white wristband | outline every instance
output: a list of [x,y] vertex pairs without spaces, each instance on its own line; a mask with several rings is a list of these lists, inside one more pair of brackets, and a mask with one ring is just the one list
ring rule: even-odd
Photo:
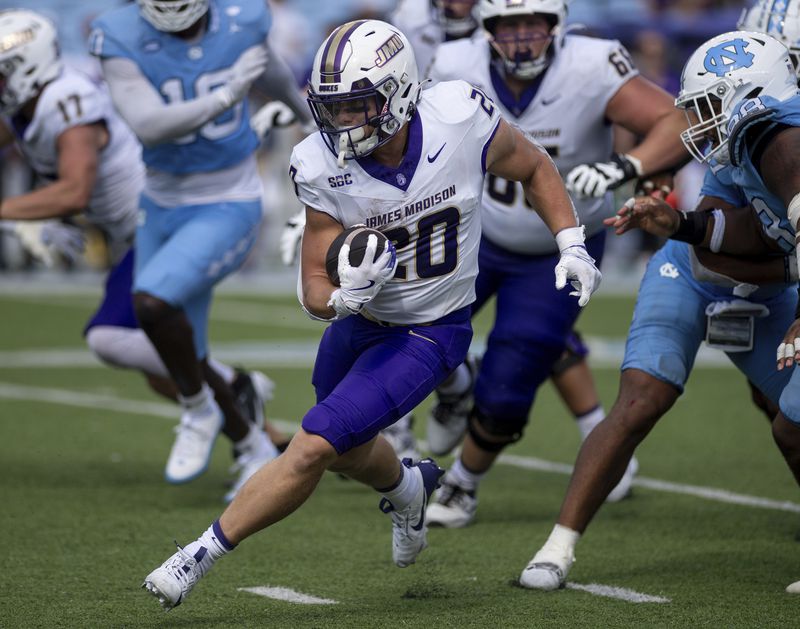
[[555,239],[561,253],[562,252],[569,247],[578,245],[583,247],[585,240],[585,227],[581,225],[581,226],[572,227],[563,229],[555,235]]
[[798,221],[800,218],[800,193],[799,193],[793,197],[789,204],[787,208],[788,212],[788,218],[792,226],[795,230],[795,233],[797,233],[798,227]]
[[635,170],[637,176],[640,177],[643,175],[643,169],[641,161],[637,158],[629,154],[624,154],[624,156],[633,166]]

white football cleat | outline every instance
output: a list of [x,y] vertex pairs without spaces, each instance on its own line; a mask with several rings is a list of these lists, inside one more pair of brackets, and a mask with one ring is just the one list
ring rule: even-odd
[[520,577],[519,582],[522,587],[546,591],[551,591],[565,587],[567,574],[575,560],[573,552],[562,549],[552,549],[542,548],[536,554],[523,571]]
[[176,438],[169,455],[165,471],[165,477],[168,482],[175,484],[179,484],[191,481],[206,471],[209,464],[214,443],[217,436],[224,422],[224,416],[213,398],[209,403],[207,412],[200,414],[183,413],[180,424],[175,428]]
[[248,480],[264,465],[278,456],[279,452],[262,429],[254,427],[250,430],[258,430],[250,445],[241,446],[237,444],[236,449],[239,453],[232,469],[240,475],[224,497],[225,503],[230,503]]
[[604,502],[611,503],[616,503],[631,495],[633,480],[638,471],[639,465],[635,456],[633,456],[628,465],[623,476],[615,487],[611,491]]
[[246,419],[260,427],[264,426],[264,407],[266,403],[272,400],[274,396],[275,384],[270,378],[260,371],[247,371],[237,368],[235,377],[231,387]]
[[169,610],[181,604],[196,584],[207,572],[211,566],[211,562],[206,559],[207,549],[202,546],[194,557],[182,547],[178,546],[178,551],[157,568],[145,577],[142,587],[157,598],[163,609]]
[[467,390],[461,394],[451,395],[442,395],[437,393],[438,400],[429,415],[427,425],[427,440],[429,450],[435,455],[444,455],[450,453],[462,440],[467,430],[468,417],[473,403],[473,390],[480,364],[480,357],[469,355],[464,363],[469,370],[471,381]]
[[405,508],[397,511],[388,499],[382,498],[379,507],[385,513],[391,513],[392,521],[392,555],[394,563],[399,567],[403,568],[415,563],[417,557],[427,546],[426,507],[432,493],[438,487],[440,478],[445,472],[431,459],[427,458],[413,464],[409,458],[402,461],[408,472],[420,475],[420,490],[414,500]]
[[434,525],[449,528],[463,528],[474,520],[478,502],[475,491],[468,491],[456,484],[448,482],[446,476],[428,508],[426,516],[429,525]]
[[400,460],[408,458],[415,462],[420,460],[421,456],[416,446],[416,439],[412,431],[413,421],[413,416],[409,413],[402,417],[395,423],[381,431],[382,436],[391,444]]

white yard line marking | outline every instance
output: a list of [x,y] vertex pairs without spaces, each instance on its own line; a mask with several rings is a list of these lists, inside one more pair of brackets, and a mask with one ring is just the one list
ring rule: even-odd
[[[633,481],[633,486],[682,495],[689,495],[713,501],[795,513],[800,513],[800,504],[746,495],[715,488],[677,483],[644,477],[636,476]],[[572,475],[573,465],[549,461],[538,458],[507,454],[503,454],[498,459],[498,463],[524,469]]]
[[617,599],[633,603],[669,603],[672,599],[662,597],[644,594],[629,589],[592,583],[585,585],[571,582],[567,582],[565,588],[583,591],[599,596]]
[[[298,306],[275,305],[230,299],[222,299],[214,303],[210,316],[210,320],[228,323],[242,323],[270,327],[277,327],[289,329],[322,331],[320,324],[307,317]],[[48,308],[58,307],[83,310],[89,312],[96,307],[91,301],[87,307],[87,300],[78,295],[70,294],[57,296],[31,295],[5,296],[4,299],[8,299],[18,302],[34,304],[46,304]]]
[[[147,415],[177,420],[178,411],[176,406],[164,403],[125,399],[110,395],[31,386],[0,382],[0,398],[59,404],[78,407],[98,409],[141,415]],[[781,501],[741,494],[715,488],[676,483],[638,476],[633,480],[633,485],[667,493],[693,496],[711,501],[800,514],[800,504],[787,501]],[[572,465],[525,456],[504,454],[498,458],[498,463],[522,469],[564,474],[572,474]],[[300,427],[297,423],[284,420],[269,418],[280,430],[288,432],[295,431]],[[420,447],[424,447],[424,442],[420,442]]]
[[310,595],[301,593],[291,589],[282,587],[257,586],[251,587],[238,588],[238,591],[248,592],[256,595],[297,604],[325,605],[338,604],[336,600],[317,597]]
[[[139,415],[145,415],[163,418],[177,422],[180,413],[177,405],[139,400],[123,399],[112,395],[91,393],[58,389],[37,387],[0,382],[0,398],[50,403],[83,408],[97,409]],[[298,424],[279,419],[269,418],[270,422],[283,431],[290,432],[298,430]]]
[[[300,339],[298,340],[250,341],[214,344],[214,357],[224,361],[251,364],[267,367],[312,367],[320,341]],[[29,368],[41,367],[46,368],[94,368],[100,365],[85,346],[79,347],[48,349],[41,348],[0,351],[0,369]],[[595,337],[587,337],[586,341],[591,351],[589,360],[591,367],[619,368],[624,352],[624,340]],[[701,348],[695,363],[695,368],[709,367],[727,369],[734,369],[733,365],[722,352]],[[229,322],[263,323],[263,315],[243,313],[230,317]],[[282,324],[270,315],[269,325],[281,326],[286,329],[309,330],[304,322],[293,323],[286,321]],[[480,354],[485,346],[485,337],[477,336],[473,341],[471,351]],[[309,321],[310,327],[315,327],[314,322]],[[323,328],[315,328],[321,332]]]

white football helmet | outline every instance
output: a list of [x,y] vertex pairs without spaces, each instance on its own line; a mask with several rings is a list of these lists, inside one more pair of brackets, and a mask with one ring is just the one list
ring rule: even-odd
[[192,26],[209,10],[209,0],[137,0],[141,15],[146,20],[157,30],[165,32],[180,32]]
[[[469,35],[479,26],[475,16],[477,0],[431,0],[431,4],[434,11],[434,19],[441,27],[447,36],[454,39],[461,38]],[[460,17],[461,11],[457,15],[453,10],[453,6],[458,4],[465,5],[469,5],[470,10],[462,17]]]
[[800,0],[785,0],[779,3],[774,0],[758,0],[751,8],[743,10],[737,25],[738,30],[761,32],[767,33],[785,45],[789,50],[789,54],[800,80]]
[[62,68],[55,26],[50,21],[41,15],[28,10],[9,10],[0,12],[0,112],[7,115],[15,115],[22,106],[35,97],[41,88],[60,74]]
[[[554,39],[559,40],[562,34],[567,14],[567,4],[565,0],[480,0],[479,11],[480,19],[492,47],[502,61],[507,73],[518,78],[528,80],[534,78],[543,72],[549,63],[553,48],[550,45]],[[512,60],[503,51],[494,35],[495,20],[504,17],[524,15],[540,14],[546,16],[551,24],[550,36],[546,46],[538,56],[534,57],[530,54],[516,54]],[[516,43],[522,43],[519,38],[515,38]]]
[[390,24],[376,20],[360,20],[347,23],[334,30],[320,47],[314,59],[310,81],[308,99],[315,121],[331,151],[338,157],[340,167],[344,167],[344,160],[365,156],[392,138],[413,115],[421,89],[415,57],[408,39]]
[[727,127],[736,106],[743,100],[760,96],[769,96],[781,100],[797,93],[796,75],[785,46],[766,34],[743,31],[735,31],[719,35],[702,44],[691,56],[683,69],[680,92],[676,100],[676,106],[694,114],[698,120],[683,132],[681,137],[688,151],[700,162],[707,162],[712,159],[723,165],[729,161],[727,146]]

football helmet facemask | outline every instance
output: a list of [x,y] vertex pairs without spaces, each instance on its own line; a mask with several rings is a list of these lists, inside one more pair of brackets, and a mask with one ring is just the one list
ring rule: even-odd
[[41,88],[60,74],[62,68],[55,26],[48,19],[34,12],[26,10],[10,10],[0,12],[0,114],[15,115],[22,106],[35,97]]
[[461,38],[469,35],[477,28],[478,24],[475,15],[475,6],[478,0],[431,0],[431,4],[434,11],[434,18],[436,22],[443,30],[448,37],[454,39]]
[[136,0],[142,17],[156,29],[163,32],[179,32],[187,29],[197,22],[209,9],[209,0]]
[[[519,79],[528,80],[535,78],[545,70],[550,61],[554,49],[551,45],[554,39],[559,40],[562,34],[567,12],[567,6],[565,0],[480,0],[479,11],[480,19],[492,48],[503,64],[506,73]],[[551,26],[548,36],[523,37],[517,34],[499,39],[495,34],[496,23],[500,18],[519,16],[530,16],[536,14],[546,18]],[[547,39],[546,44],[540,53],[534,57],[533,45],[540,39]],[[515,44],[517,50],[512,59],[503,50],[503,44]]]
[[387,23],[376,20],[360,20],[347,23],[334,30],[317,52],[313,65],[309,88],[308,101],[316,123],[328,147],[337,157],[339,167],[344,167],[344,160],[365,156],[391,139],[413,115],[421,89],[415,57],[409,41],[402,33]]
[[800,81],[800,0],[788,0],[779,5],[773,0],[759,0],[749,9],[744,9],[737,24],[737,29],[744,31],[764,32],[781,42],[789,49],[789,55]]
[[[762,33],[735,31],[717,36],[702,44],[687,61],[681,77],[681,88],[676,101],[676,107],[686,110],[691,125],[681,135],[682,141],[694,158],[701,162],[713,161],[725,165],[729,160],[727,145],[728,125],[736,106],[744,100],[768,95],[781,101],[797,92],[796,76],[785,46],[771,37]],[[696,116],[697,123],[691,118],[689,112]]]

